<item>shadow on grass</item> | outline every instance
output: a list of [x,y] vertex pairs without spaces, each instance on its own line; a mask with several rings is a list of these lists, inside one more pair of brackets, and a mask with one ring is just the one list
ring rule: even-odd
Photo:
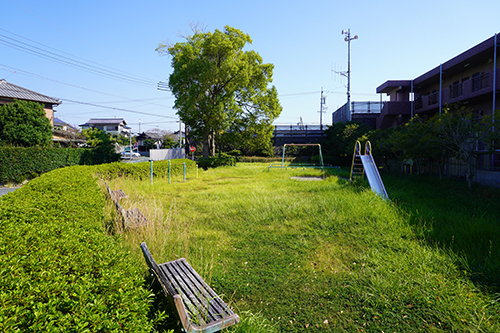
[[465,181],[447,179],[440,181],[437,177],[423,176],[405,176],[383,175],[384,182],[392,202],[408,215],[407,219],[418,238],[423,240],[431,246],[452,252],[456,257],[457,264],[473,283],[483,291],[489,293],[500,293],[500,283],[498,279],[500,275],[500,248],[499,244],[500,232],[500,189],[474,184],[472,188],[468,188]]
[[168,332],[179,333],[183,332],[178,315],[171,297],[166,297],[158,281],[149,274],[145,280],[145,288],[153,293],[153,297],[151,301],[151,305],[149,310],[148,317],[154,324],[154,332]]

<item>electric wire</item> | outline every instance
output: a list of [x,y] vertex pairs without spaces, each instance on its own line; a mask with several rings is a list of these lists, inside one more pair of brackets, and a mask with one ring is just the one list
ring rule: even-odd
[[[167,107],[167,106],[160,104],[148,102],[142,99],[132,99],[125,97],[93,89],[57,80],[33,73],[16,68],[2,64],[0,64],[0,69],[3,69],[7,71],[11,71],[13,73],[30,76],[33,77],[61,84],[80,89],[96,93],[113,97],[124,99],[123,103],[124,102],[136,102],[145,103],[149,105],[153,105],[163,107]],[[115,102],[107,102],[110,103],[117,103]],[[174,98],[172,97],[166,97],[169,98]]]
[[[11,2],[26,11],[42,20],[58,29],[63,32],[85,44],[107,55],[120,61],[141,71],[145,71],[125,61],[111,54],[110,54],[91,44],[74,35],[42,17],[33,12],[14,1],[12,0],[8,0]],[[159,77],[156,73],[154,75]]]
[[[56,62],[75,68],[102,76],[103,76],[123,81],[150,87],[156,86],[157,83],[151,80],[147,80],[139,77],[135,77],[128,74],[122,74],[118,72],[109,70],[101,66],[96,66],[58,54],[66,52],[55,49],[58,53],[52,52],[5,35],[0,33],[0,43],[4,45],[30,54]],[[41,44],[45,47],[49,48],[48,46]],[[75,56],[71,55],[69,56],[76,58]],[[4,29],[0,29],[1,30],[6,31]]]

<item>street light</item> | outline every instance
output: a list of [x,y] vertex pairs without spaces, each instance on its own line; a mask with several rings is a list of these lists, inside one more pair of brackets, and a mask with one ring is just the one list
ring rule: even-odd
[[352,38],[351,35],[350,29],[346,30],[348,31],[342,30],[341,34],[345,35],[345,39],[344,39],[348,44],[348,60],[347,81],[348,79],[347,88],[347,109],[348,121],[351,121],[350,100],[350,77],[351,73],[350,66],[350,58],[351,60],[350,51],[351,48],[350,45],[351,40],[355,40],[359,38],[355,34]]

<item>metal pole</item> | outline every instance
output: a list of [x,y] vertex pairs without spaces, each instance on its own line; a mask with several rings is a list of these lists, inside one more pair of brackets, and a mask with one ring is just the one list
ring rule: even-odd
[[186,164],[184,161],[183,166],[183,180],[186,181]]
[[442,105],[442,64],[440,64],[440,80],[439,97],[439,115],[441,115]]
[[350,96],[350,75],[351,77],[350,62],[351,58],[350,51],[350,40],[351,42],[350,33],[350,29],[348,29],[348,39],[347,37],[348,45],[348,66],[347,75],[348,79],[347,90],[347,107],[348,117],[348,121],[351,121],[351,113]]
[[320,125],[321,137],[323,134],[322,120],[323,106],[323,87],[321,88],[321,92],[320,109]]
[[282,161],[281,170],[283,170],[284,164],[285,152],[286,148],[286,144],[284,144],[283,149],[283,154]]
[[[493,68],[493,108],[492,112],[493,118],[493,123],[495,122],[495,118],[496,100],[496,86],[497,58],[497,33],[495,33],[494,40],[494,49]],[[493,127],[493,132],[495,129],[495,127]]]
[[180,118],[179,123],[179,148],[182,148],[182,123]]
[[344,39],[348,44],[348,64],[347,77],[348,81],[347,86],[347,117],[348,121],[351,121],[351,117],[350,92],[350,81],[351,71],[350,67],[351,57],[351,49],[350,44],[351,40],[358,39],[358,36],[356,35],[351,38],[350,28],[346,31],[342,30],[342,34],[346,35],[345,39]]
[[150,160],[151,164],[151,170],[150,174],[151,178],[151,185],[153,185],[153,160]]
[[[497,33],[495,33],[494,38],[494,43],[493,70],[493,96],[492,105],[493,103],[492,110],[493,124],[492,131],[495,132],[495,120],[496,98],[496,80],[497,74],[496,76],[497,68]],[[490,169],[493,170],[494,168],[494,154],[491,154]]]
[[169,159],[168,163],[168,167],[169,181],[169,185],[171,182],[171,162]]
[[413,78],[411,81],[411,118],[413,118],[414,112],[414,93],[413,88],[414,90],[413,82]]

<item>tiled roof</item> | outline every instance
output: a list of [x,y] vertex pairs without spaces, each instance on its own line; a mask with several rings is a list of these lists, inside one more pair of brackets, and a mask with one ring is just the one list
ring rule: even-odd
[[91,118],[93,119],[89,119],[84,125],[109,125],[118,124],[116,125],[123,123],[125,126],[126,124],[126,123],[123,118]]
[[0,82],[0,98],[2,97],[16,99],[32,101],[43,103],[54,104],[61,104],[61,101],[51,97],[32,91],[10,83],[3,79]]

